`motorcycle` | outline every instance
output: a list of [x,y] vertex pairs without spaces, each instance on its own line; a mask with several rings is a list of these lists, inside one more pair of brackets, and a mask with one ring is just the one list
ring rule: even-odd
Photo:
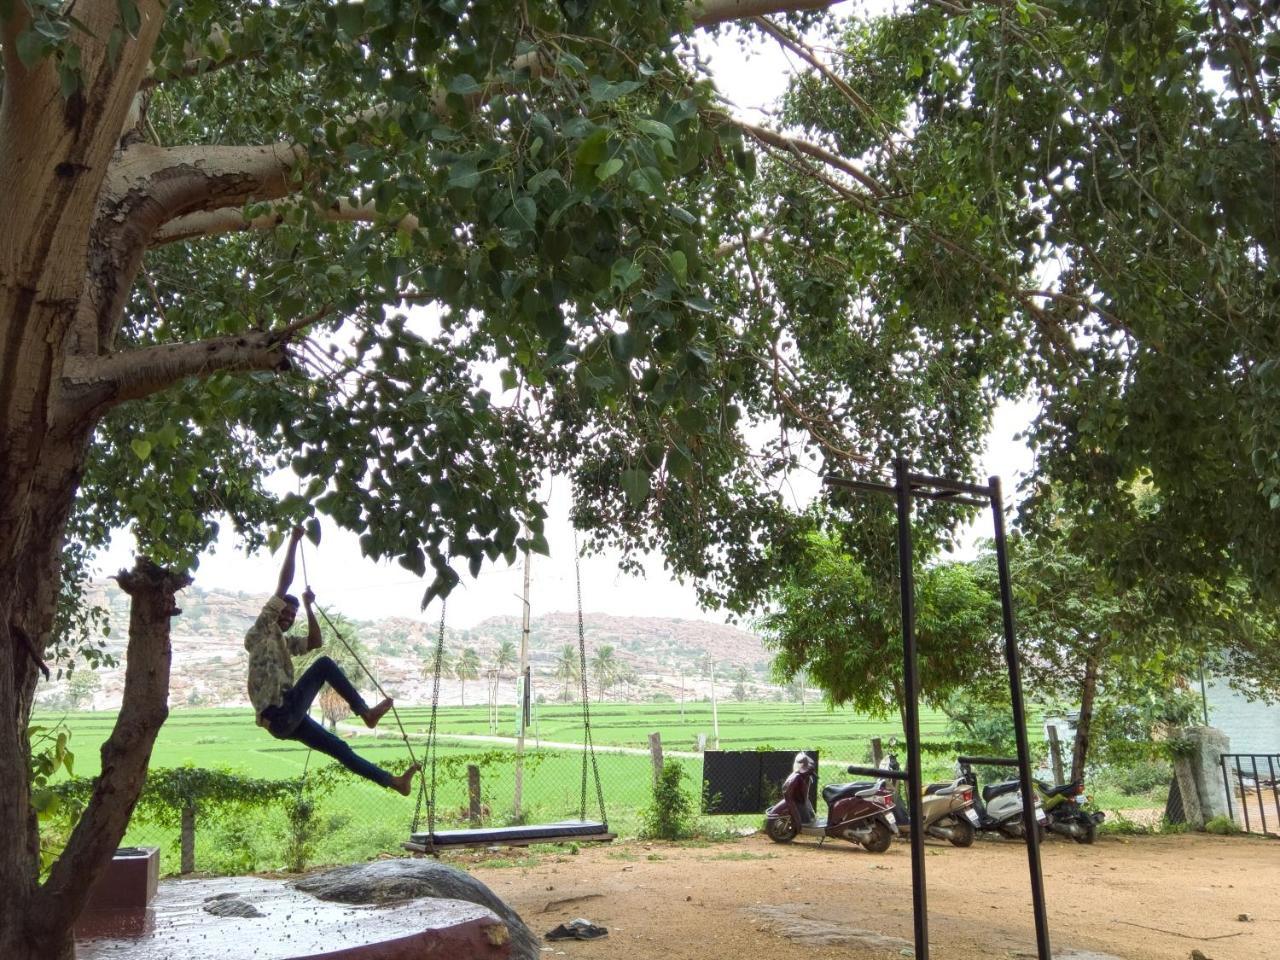
[[822,797],[828,809],[828,817],[817,819],[809,798],[817,776],[812,759],[801,752],[794,760],[793,771],[783,784],[781,799],[766,811],[764,829],[771,840],[780,843],[789,842],[798,836],[842,839],[862,846],[870,852],[881,853],[888,849],[897,830],[893,811],[893,795],[886,789],[884,780],[828,785],[822,789]]
[[1078,781],[1068,784],[1054,785],[1035,779],[1034,786],[1046,813],[1046,826],[1049,831],[1061,834],[1083,844],[1092,844],[1096,839],[1098,825],[1104,821],[1106,815],[1100,811],[1086,811],[1083,805],[1088,802],[1083,783]]
[[[922,797],[922,811],[925,835],[946,840],[958,847],[968,847],[973,844],[979,819],[974,809],[974,788],[958,777],[952,781],[932,783],[925,786]],[[894,813],[900,836],[910,836],[910,813],[894,789]],[[885,768],[892,771],[901,770],[896,755],[890,753],[884,760]]]
[[[971,767],[975,763],[982,763],[984,758],[960,757],[958,761],[960,775],[956,780],[970,786],[974,793],[974,803],[972,809],[977,821],[974,825],[979,831],[994,832],[1012,839],[1023,839],[1025,835],[1023,816],[1024,803],[1018,779],[1014,779],[986,786],[979,791],[978,777]],[[1047,817],[1038,797],[1033,798],[1039,840],[1044,838]]]

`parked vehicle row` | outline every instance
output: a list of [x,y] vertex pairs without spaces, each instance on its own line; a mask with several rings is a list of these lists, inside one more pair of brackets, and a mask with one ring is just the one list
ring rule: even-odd
[[[828,815],[818,818],[810,800],[818,774],[810,756],[799,752],[793,763],[793,770],[782,786],[781,799],[765,812],[765,833],[776,842],[789,842],[799,836],[842,839],[860,845],[872,853],[887,850],[894,836],[910,836],[910,813],[898,790],[900,765],[895,754],[888,754],[882,764],[887,776],[873,780],[826,785],[820,793]],[[925,785],[921,798],[924,833],[959,847],[971,846],[978,832],[988,832],[1014,839],[1024,838],[1023,797],[1017,778],[980,787],[971,758],[959,758],[955,779]],[[1053,785],[1035,779],[1034,807],[1041,840],[1048,829],[1082,843],[1092,843],[1104,814],[1085,810],[1087,799],[1082,783]],[[873,772],[849,766],[849,773]]]

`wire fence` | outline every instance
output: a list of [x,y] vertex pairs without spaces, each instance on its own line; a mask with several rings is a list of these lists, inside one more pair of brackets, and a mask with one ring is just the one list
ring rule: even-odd
[[[356,862],[400,853],[413,828],[415,801],[341,771],[333,761],[293,741],[276,741],[255,725],[248,710],[198,709],[172,712],[152,757],[152,775],[161,782],[167,770],[209,774],[215,792],[160,790],[148,780],[152,801],[140,803],[123,844],[160,847],[165,874],[188,870],[232,874]],[[718,718],[710,703],[604,703],[592,703],[591,723],[609,830],[623,838],[639,836],[652,794],[656,766],[646,745],[651,732],[660,731],[665,759],[684,769],[683,784],[698,811],[722,809],[704,796],[704,755],[698,748],[777,754],[766,777],[753,779],[758,809],[726,815],[701,815],[700,831],[712,835],[760,827],[763,811],[789,771],[788,750],[819,750],[821,784],[846,781],[845,765],[870,762],[872,739],[883,737],[887,746],[896,723],[794,704],[750,702],[719,704]],[[504,704],[496,717],[485,706],[447,707],[437,738],[435,827],[450,830],[600,818],[590,769],[584,810],[581,704],[538,704],[521,763],[518,803],[513,706]],[[337,727],[359,754],[397,774],[410,760],[396,727],[371,733],[358,723],[344,722]],[[92,777],[93,745],[105,737],[115,716],[101,713],[64,717],[80,756],[79,777]],[[944,717],[926,716],[925,776],[946,776],[954,765],[955,745],[947,741]],[[425,756],[431,710],[421,705],[399,710],[416,758]],[[245,780],[233,789],[213,774]],[[177,786],[205,783],[200,776],[186,776]],[[425,809],[416,829],[427,829]],[[473,801],[471,769],[478,782]]]

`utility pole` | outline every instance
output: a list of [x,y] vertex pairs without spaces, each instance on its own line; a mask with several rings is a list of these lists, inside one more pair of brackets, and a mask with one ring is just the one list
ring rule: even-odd
[[713,737],[716,751],[720,749],[719,741],[718,722],[717,702],[715,686],[715,663],[714,659],[709,658],[710,670],[711,692],[711,700],[713,724]]
[[522,625],[519,655],[519,694],[517,698],[517,735],[513,813],[518,823],[522,812],[523,760],[526,727],[528,719],[530,692],[529,660],[530,612],[530,552],[526,549],[524,556],[523,595],[522,596]]

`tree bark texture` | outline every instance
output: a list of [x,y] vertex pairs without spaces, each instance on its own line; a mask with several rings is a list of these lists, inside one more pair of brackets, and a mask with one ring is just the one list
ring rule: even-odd
[[1081,705],[1076,725],[1072,759],[1071,774],[1072,782],[1082,782],[1090,743],[1091,726],[1099,672],[1098,657],[1092,654],[1086,662],[1086,669],[1081,691]]

